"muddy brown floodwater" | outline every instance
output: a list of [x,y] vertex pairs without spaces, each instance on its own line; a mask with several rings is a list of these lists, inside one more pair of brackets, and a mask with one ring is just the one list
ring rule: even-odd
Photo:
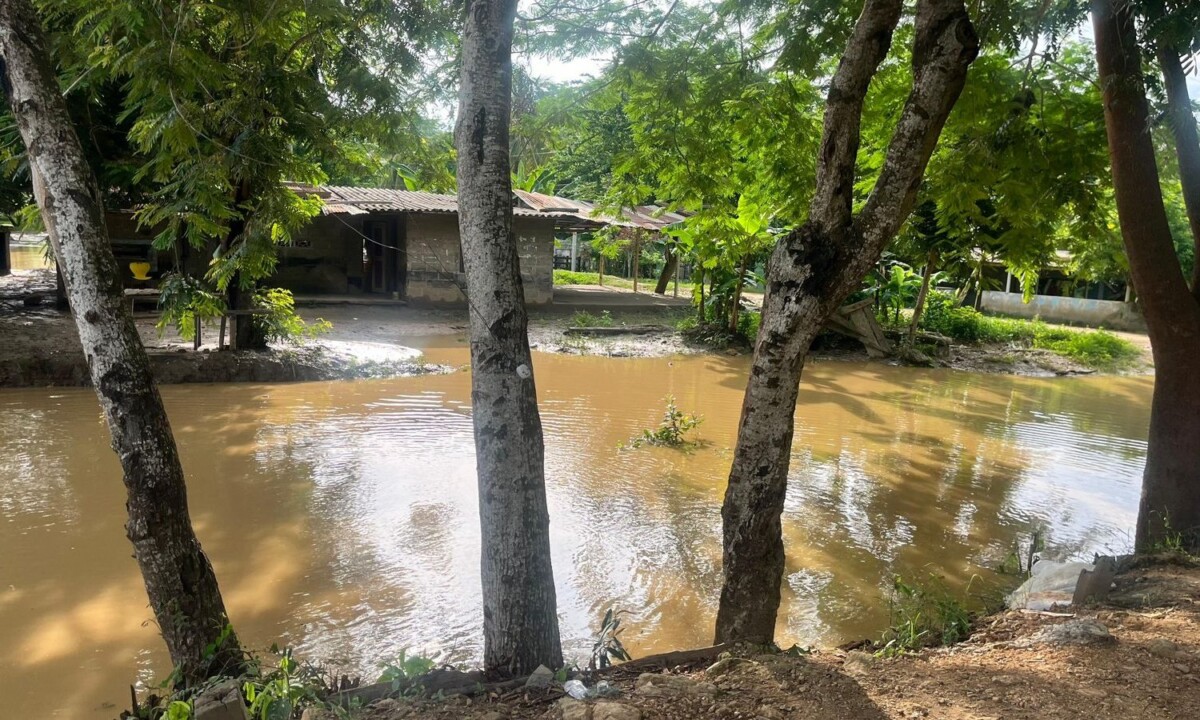
[[[174,386],[162,388],[188,475],[194,524],[216,568],[233,620],[245,643],[261,648],[277,642],[368,675],[403,649],[467,663],[479,657],[478,529],[469,400],[469,373],[404,379],[281,385]],[[826,646],[879,633],[887,621],[885,591],[895,573],[911,577],[935,570],[957,586],[986,578],[1017,537],[1047,527],[1052,548],[1075,553],[1128,546],[1137,502],[1152,379],[1117,377],[1031,379],[825,361],[806,369],[784,525],[788,554],[779,641]],[[567,656],[586,658],[589,633],[610,605],[626,610],[627,644],[634,655],[709,643],[719,582],[719,513],[748,363],[748,357],[605,358],[538,354],[534,360],[544,422],[554,567]],[[123,530],[123,487],[93,393],[85,388],[0,391],[0,696],[5,717],[112,718],[127,702],[129,681],[154,682],[169,670]],[[618,445],[658,420],[666,394],[705,418],[698,435],[706,445],[688,454],[668,449],[618,450]],[[460,339],[448,336],[429,340],[428,359],[460,365],[468,358]]]

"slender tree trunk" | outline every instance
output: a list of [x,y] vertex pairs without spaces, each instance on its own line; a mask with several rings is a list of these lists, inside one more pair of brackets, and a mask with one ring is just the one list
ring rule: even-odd
[[705,320],[705,302],[706,298],[705,291],[705,276],[707,271],[702,264],[699,267],[699,303],[697,307],[700,324],[703,324]]
[[1132,5],[1114,0],[1093,0],[1091,5],[1114,188],[1123,241],[1151,341],[1156,373],[1142,492],[1135,543],[1138,550],[1149,550],[1165,537],[1178,533],[1191,548],[1200,547],[1200,463],[1196,463],[1196,448],[1200,447],[1200,373],[1196,373],[1196,358],[1200,358],[1200,306],[1187,285],[1175,250],[1162,198],[1152,141],[1148,131],[1148,108],[1143,85]]
[[830,85],[818,158],[816,186],[807,222],[778,242],[768,266],[762,321],[743,405],[736,448],[723,508],[723,582],[716,628],[716,642],[745,641],[762,644],[773,641],[784,563],[781,518],[787,483],[799,378],[807,349],[827,318],[862,280],[910,212],[924,169],[945,121],[963,87],[968,67],[978,52],[978,40],[961,0],[919,0],[913,55],[913,87],[898,120],[879,178],[857,217],[852,214],[854,176],[863,104],[871,79],[887,53],[902,10],[901,0],[867,0]]
[[1167,92],[1169,121],[1174,136],[1185,205],[1194,244],[1196,261],[1193,266],[1191,285],[1193,295],[1200,300],[1200,140],[1187,85],[1187,79],[1180,60],[1180,54],[1171,48],[1159,47],[1158,54]]
[[240,671],[244,662],[236,635],[231,631],[217,581],[190,523],[184,477],[171,429],[122,289],[119,272],[107,234],[97,182],[85,158],[67,112],[49,57],[41,24],[28,0],[0,0],[0,75],[13,117],[26,147],[35,195],[64,281],[92,381],[112,437],[112,445],[121,462],[127,492],[128,532],[161,633],[185,684],[195,684],[213,675]]
[[744,279],[749,258],[749,254],[744,254],[741,259],[738,269],[738,275],[735,281],[734,290],[731,307],[729,313],[728,331],[732,334],[737,332],[740,307],[740,301],[742,296]]
[[550,549],[549,521],[544,478],[544,446],[527,334],[527,319],[512,220],[509,144],[512,63],[511,49],[517,0],[468,0],[463,38],[459,108],[455,137],[458,156],[459,221],[470,311],[473,416],[477,461],[482,548],[481,561],[484,614],[484,667],[493,676],[526,674],[541,665],[561,667],[562,659]]
[[664,248],[665,261],[664,266],[658,278],[654,292],[656,294],[665,295],[671,279],[678,267],[678,256],[671,244],[667,244]]
[[937,251],[929,251],[921,285],[916,301],[908,333],[908,342],[910,346],[914,343],[915,336],[927,297],[931,282],[931,278],[934,273],[937,260]]

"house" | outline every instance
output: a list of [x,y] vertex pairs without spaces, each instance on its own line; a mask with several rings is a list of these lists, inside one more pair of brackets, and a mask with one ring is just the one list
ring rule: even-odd
[[[325,186],[304,191],[319,195],[324,203],[321,214],[289,244],[281,247],[274,283],[298,294],[365,294],[432,303],[462,303],[463,267],[460,247],[456,197],[424,192],[377,188]],[[516,205],[513,220],[526,303],[545,304],[553,299],[552,267],[555,228],[559,220],[551,214]]]
[[[293,189],[302,195],[322,198],[322,212],[295,236],[290,244],[279,246],[276,271],[269,283],[301,295],[358,295],[430,303],[459,303],[463,301],[464,272],[460,248],[456,196],[424,192],[379,188],[293,185]],[[531,208],[514,199],[513,231],[516,236],[526,303],[545,304],[553,300],[553,254],[555,229],[561,224],[578,224],[578,218]],[[138,227],[133,211],[107,212],[106,221],[119,267],[129,267],[131,263],[149,263],[151,279],[180,264],[191,265],[191,260],[153,249],[152,242],[157,230]],[[139,281],[131,275],[124,280],[129,288],[146,287],[155,281]],[[200,257],[193,272],[202,272],[208,258]]]

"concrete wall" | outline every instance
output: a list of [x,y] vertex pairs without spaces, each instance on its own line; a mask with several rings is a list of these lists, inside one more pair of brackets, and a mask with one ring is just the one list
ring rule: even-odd
[[363,261],[362,216],[341,217],[319,216],[296,236],[296,242],[292,245],[279,247],[278,262],[273,282],[296,293],[337,294],[360,292],[362,287]]
[[[406,297],[413,300],[434,303],[460,303],[465,300],[459,288],[466,282],[462,272],[457,215],[449,214],[431,214],[408,214],[406,228],[406,243],[408,264]],[[518,251],[526,302],[530,304],[545,304],[553,301],[553,257],[554,225],[552,219],[518,217],[513,218],[513,229],[518,241]]]
[[1028,303],[1024,303],[1022,294],[993,291],[984,291],[982,301],[982,309],[988,312],[1026,318],[1038,317],[1046,322],[1071,324],[1127,331],[1144,332],[1146,328],[1140,312],[1134,304],[1108,300],[1096,300],[1068,297],[1036,295]]

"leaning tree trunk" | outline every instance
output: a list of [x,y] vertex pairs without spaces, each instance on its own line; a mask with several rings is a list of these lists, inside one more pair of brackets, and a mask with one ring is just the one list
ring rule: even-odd
[[745,253],[742,257],[738,266],[737,271],[738,275],[735,279],[734,291],[728,317],[728,325],[727,329],[730,334],[737,334],[741,301],[742,297],[745,277],[749,260],[749,253]]
[[898,120],[880,175],[858,217],[852,214],[855,163],[864,98],[870,82],[889,49],[902,9],[902,0],[867,0],[835,73],[828,94],[814,196],[807,222],[779,241],[768,264],[763,313],[740,420],[738,439],[723,508],[723,582],[716,628],[716,642],[745,641],[762,644],[773,641],[784,563],[781,518],[787,483],[799,379],[807,349],[828,317],[863,279],[910,212],[921,177],[945,121],[964,84],[968,67],[978,52],[978,39],[961,0],[919,0],[912,63],[913,87]]
[[665,295],[668,286],[672,277],[676,272],[678,265],[678,254],[673,248],[671,244],[666,244],[664,247],[665,260],[663,269],[658,277],[654,293],[661,295]]
[[183,473],[174,439],[142,345],[124,297],[119,272],[107,234],[97,182],[83,154],[51,66],[42,26],[28,0],[0,0],[0,74],[13,117],[25,144],[35,195],[60,269],[90,373],[123,470],[127,490],[128,532],[161,633],[185,684],[196,684],[210,676],[241,670],[243,659],[236,635],[232,633],[214,573],[191,527]]
[[1168,101],[1168,117],[1175,141],[1184,201],[1195,248],[1191,285],[1193,295],[1200,300],[1200,140],[1189,94],[1186,75],[1183,69],[1178,51],[1162,46],[1157,52],[1164,77]]
[[921,286],[914,307],[913,315],[909,325],[908,340],[909,347],[913,345],[921,317],[927,298],[938,255],[936,251],[930,251],[927,257],[927,261],[924,271]]
[[516,242],[512,229],[509,142],[511,90],[511,48],[517,0],[468,0],[463,39],[460,96],[455,138],[458,155],[459,220],[470,315],[472,395],[482,537],[482,579],[484,614],[484,667],[493,676],[526,674],[541,665],[558,668],[562,660],[550,550],[549,521],[544,478],[544,447],[527,334],[527,322]]
[[1143,85],[1132,5],[1116,0],[1092,0],[1091,7],[1115,194],[1124,245],[1149,333],[1155,365],[1155,379],[1142,492],[1135,541],[1137,550],[1148,551],[1167,536],[1178,534],[1192,548],[1200,546],[1200,466],[1194,454],[1200,445],[1200,374],[1195,371],[1200,352],[1200,306],[1186,284],[1172,239],[1163,202],[1152,141],[1148,131],[1148,108]]

